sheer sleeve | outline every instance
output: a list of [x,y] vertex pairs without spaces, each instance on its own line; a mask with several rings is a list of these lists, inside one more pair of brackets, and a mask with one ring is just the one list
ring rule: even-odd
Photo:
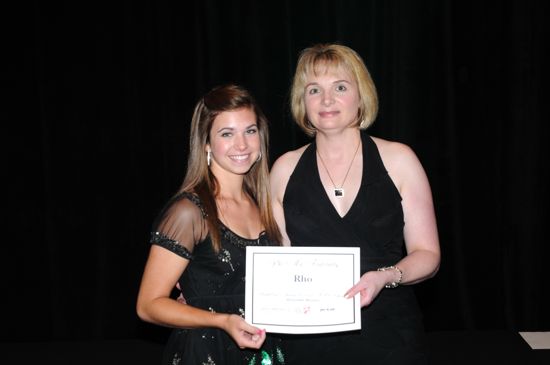
[[205,218],[205,214],[196,196],[189,194],[183,194],[171,200],[158,217],[153,227],[153,231],[151,234],[151,243],[158,245],[180,256],[190,260],[193,259],[193,248],[207,236],[207,227]]

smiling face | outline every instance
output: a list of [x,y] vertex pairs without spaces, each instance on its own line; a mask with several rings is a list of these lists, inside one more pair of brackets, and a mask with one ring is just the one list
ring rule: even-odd
[[206,147],[206,151],[211,151],[212,155],[211,168],[212,173],[219,179],[232,174],[241,175],[246,174],[258,159],[260,155],[261,148],[260,137],[255,113],[249,108],[243,108],[230,111],[226,111],[219,114],[214,120],[209,136],[209,142]]
[[351,74],[340,67],[336,67],[320,67],[315,73],[311,73],[307,76],[304,97],[306,111],[308,119],[317,130],[324,130],[346,128],[352,125],[357,125],[357,120],[359,109],[360,99],[357,84]]

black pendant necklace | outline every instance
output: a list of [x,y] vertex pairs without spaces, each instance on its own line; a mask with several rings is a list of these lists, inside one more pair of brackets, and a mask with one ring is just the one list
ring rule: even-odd
[[345,191],[343,187],[350,171],[360,145],[361,145],[361,141],[359,141],[351,161],[348,168],[341,185],[337,187],[333,180],[327,167],[326,166],[320,153],[316,150],[318,156],[333,186],[333,190],[335,198],[336,197],[344,197],[345,195]]

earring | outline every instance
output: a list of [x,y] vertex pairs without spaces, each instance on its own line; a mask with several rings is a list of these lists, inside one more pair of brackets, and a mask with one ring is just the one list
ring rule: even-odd
[[211,151],[207,151],[207,165],[210,166],[211,164]]
[[260,161],[261,157],[262,159],[262,155],[261,150],[260,152],[256,161],[256,162]]

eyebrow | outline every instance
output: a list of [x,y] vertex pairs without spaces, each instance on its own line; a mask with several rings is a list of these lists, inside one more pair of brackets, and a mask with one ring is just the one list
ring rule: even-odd
[[[225,130],[233,131],[236,129],[232,127],[225,127],[220,129],[215,133],[217,133],[221,132]],[[258,127],[257,123],[254,123],[244,128],[244,130],[248,130],[254,127]]]
[[[351,84],[351,82],[345,79],[339,79],[341,80],[336,80],[332,82],[332,84],[336,84],[341,82],[345,82],[346,83]],[[315,82],[310,82],[312,83],[307,83],[305,86],[306,88],[313,85],[319,85],[319,83]]]

